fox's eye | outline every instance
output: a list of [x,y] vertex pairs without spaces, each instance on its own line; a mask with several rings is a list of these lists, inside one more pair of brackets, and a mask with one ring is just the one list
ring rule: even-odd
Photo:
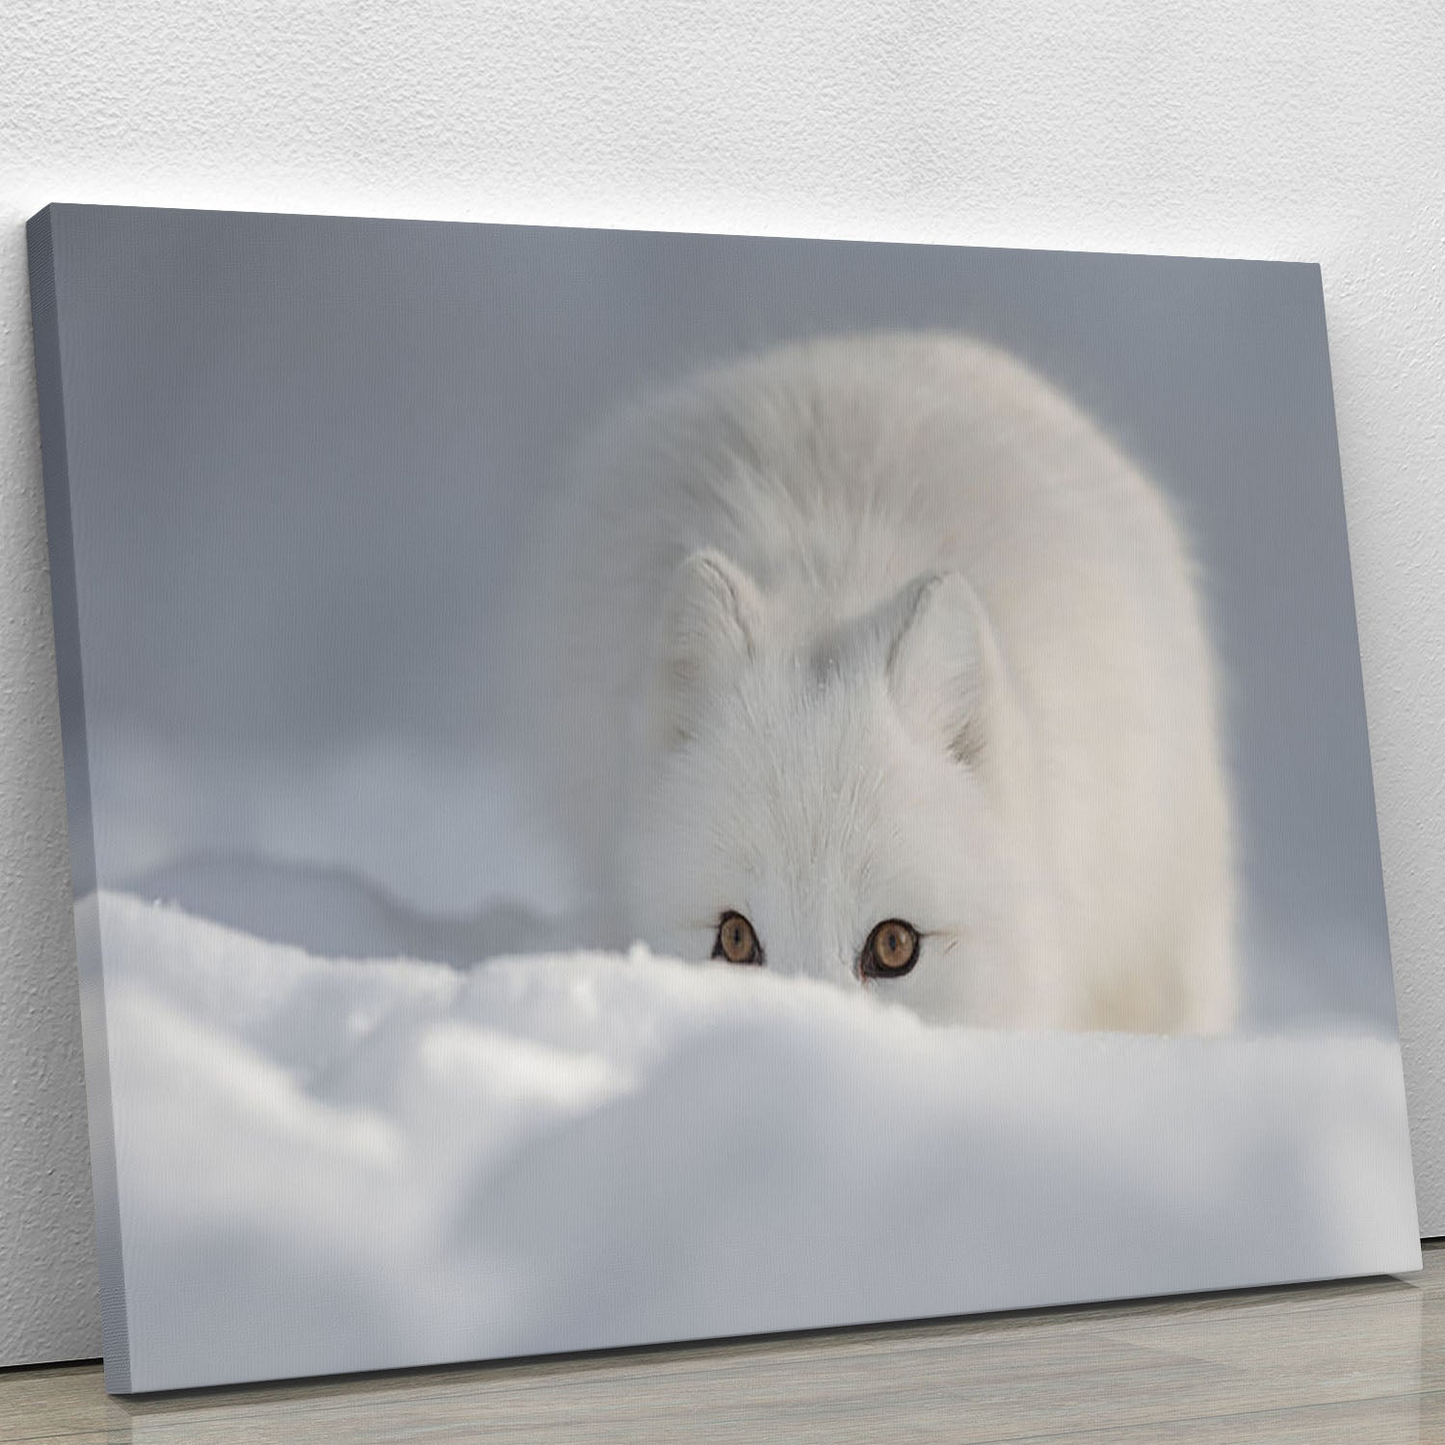
[[919,955],[919,934],[908,922],[894,919],[881,922],[874,928],[865,945],[860,960],[860,970],[864,977],[889,978],[902,976],[913,968]]
[[748,919],[739,913],[730,911],[723,914],[719,921],[712,956],[738,965],[760,965],[763,961],[763,954],[754,930]]

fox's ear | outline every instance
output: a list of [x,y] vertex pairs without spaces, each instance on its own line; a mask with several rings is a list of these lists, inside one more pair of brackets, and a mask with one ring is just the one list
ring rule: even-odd
[[759,633],[763,604],[755,583],[735,563],[713,548],[691,553],[678,568],[665,599],[661,619],[661,651],[653,684],[652,707],[657,736],[665,748],[673,747],[694,735],[707,707],[736,676],[752,652]]
[[960,574],[953,572],[918,577],[898,594],[891,609],[892,634],[886,661],[888,684],[900,716],[920,735],[946,749],[960,762],[974,762],[985,745],[991,676],[997,673],[997,657],[991,628],[974,591]]

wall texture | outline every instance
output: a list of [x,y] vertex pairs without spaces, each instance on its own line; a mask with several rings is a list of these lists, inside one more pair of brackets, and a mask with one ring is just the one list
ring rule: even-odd
[[705,7],[678,0],[502,0],[393,8],[376,0],[307,0],[178,10],[157,0],[11,0],[0,45],[0,1291],[0,1364],[97,1354],[99,1342],[60,763],[22,220],[51,200],[523,221],[1316,260],[1322,262],[1423,1231],[1445,1234],[1445,988],[1437,972],[1445,926],[1445,327],[1445,10],[1426,4],[1353,6],[1051,1],[984,14],[939,0],[731,0]]

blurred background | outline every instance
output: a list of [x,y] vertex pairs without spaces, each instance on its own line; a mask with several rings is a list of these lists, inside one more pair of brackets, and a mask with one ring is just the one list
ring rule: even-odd
[[574,901],[564,865],[518,814],[493,737],[511,594],[537,502],[563,479],[567,457],[611,406],[706,362],[796,336],[885,327],[955,328],[1006,345],[1060,384],[1098,418],[1180,504],[1199,555],[1226,681],[1245,899],[1244,956],[1251,1021],[1286,1029],[1344,1017],[1394,1033],[1395,1016],[1320,284],[1316,268],[1286,264],[171,211],[61,208],[54,227],[91,806],[95,881],[177,897],[203,912],[336,952],[391,942],[465,956],[483,916],[488,944],[507,939],[508,907],[552,913]]

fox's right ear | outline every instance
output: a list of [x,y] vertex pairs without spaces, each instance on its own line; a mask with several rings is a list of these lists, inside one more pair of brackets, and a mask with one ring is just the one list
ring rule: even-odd
[[707,707],[736,676],[753,650],[762,619],[762,600],[754,581],[724,554],[709,548],[692,553],[679,565],[664,602],[661,618],[661,648],[653,682],[651,705],[655,734],[664,748],[671,748],[694,736]]
[[990,731],[990,712],[999,705],[1000,668],[992,631],[973,590],[958,572],[921,575],[898,595],[889,614],[895,630],[887,655],[887,676],[897,708],[921,735],[944,747],[960,762],[977,762]]

